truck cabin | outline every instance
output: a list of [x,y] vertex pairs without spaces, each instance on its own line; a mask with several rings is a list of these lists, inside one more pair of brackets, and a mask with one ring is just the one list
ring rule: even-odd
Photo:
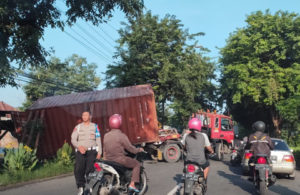
[[212,112],[203,112],[198,114],[199,117],[202,123],[202,132],[207,133],[210,139],[218,140],[225,140],[229,143],[233,143],[232,142],[234,138],[234,132],[233,123],[232,119],[228,116],[216,113],[216,112],[210,113]]

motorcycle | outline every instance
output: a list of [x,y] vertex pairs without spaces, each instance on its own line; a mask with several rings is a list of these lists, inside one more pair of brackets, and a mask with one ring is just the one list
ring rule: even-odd
[[187,195],[204,195],[206,191],[206,185],[204,177],[204,173],[202,167],[197,164],[197,163],[189,161],[185,162],[184,171],[182,178],[184,181],[184,187],[180,189],[180,190],[179,194],[182,195],[182,194]]
[[87,189],[92,189],[85,192],[85,195],[90,195],[94,192],[91,191],[97,190],[97,195],[120,195],[124,194],[141,195],[145,194],[147,187],[147,178],[144,166],[143,165],[143,160],[145,157],[146,152],[142,152],[135,155],[135,159],[141,163],[140,176],[140,183],[136,186],[139,191],[139,193],[134,192],[129,190],[129,185],[131,180],[132,170],[125,167],[113,161],[109,161],[101,160],[94,163],[95,171],[88,176]]
[[239,148],[232,148],[231,154],[230,157],[230,161],[231,165],[235,166],[240,164],[242,160],[241,154],[241,150],[240,152]]
[[261,195],[265,195],[267,192],[269,186],[273,185],[276,181],[276,177],[273,175],[272,174],[272,168],[268,162],[268,160],[267,155],[259,155],[255,157],[252,158],[253,162],[249,163],[250,166],[252,166],[253,176],[253,182],[255,186],[259,191]]

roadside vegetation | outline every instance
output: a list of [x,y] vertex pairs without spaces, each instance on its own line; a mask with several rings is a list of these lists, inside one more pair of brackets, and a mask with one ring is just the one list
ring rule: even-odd
[[18,149],[7,149],[3,164],[1,164],[0,179],[0,187],[5,186],[12,184],[51,177],[68,173],[72,173],[74,166],[74,159],[71,146],[66,143],[57,151],[57,154],[55,158],[49,160],[39,161],[37,160],[36,151],[25,145],[20,144]]
[[299,170],[300,168],[300,146],[296,147],[291,147],[292,150],[293,148],[293,153],[296,161],[296,165]]

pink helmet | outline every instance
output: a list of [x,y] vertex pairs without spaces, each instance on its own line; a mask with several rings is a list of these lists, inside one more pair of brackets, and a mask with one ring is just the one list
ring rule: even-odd
[[113,114],[115,115],[110,116],[109,121],[109,127],[112,129],[119,129],[121,127],[122,123],[122,116],[118,114]]
[[189,120],[188,125],[189,129],[193,129],[196,130],[201,131],[202,125],[201,126],[201,121],[200,120],[196,118],[193,118]]

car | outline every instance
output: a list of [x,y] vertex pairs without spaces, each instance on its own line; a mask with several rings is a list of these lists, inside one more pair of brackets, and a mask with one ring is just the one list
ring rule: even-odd
[[[272,167],[273,174],[283,175],[287,175],[290,179],[295,179],[295,174],[296,164],[295,159],[293,154],[293,150],[290,149],[288,145],[284,140],[275,138],[271,138],[272,141],[274,145],[274,150],[271,151],[271,155]],[[241,164],[243,170],[243,174],[248,174],[249,170],[248,162],[252,155],[253,154],[249,152],[249,149],[245,149],[244,152]]]

